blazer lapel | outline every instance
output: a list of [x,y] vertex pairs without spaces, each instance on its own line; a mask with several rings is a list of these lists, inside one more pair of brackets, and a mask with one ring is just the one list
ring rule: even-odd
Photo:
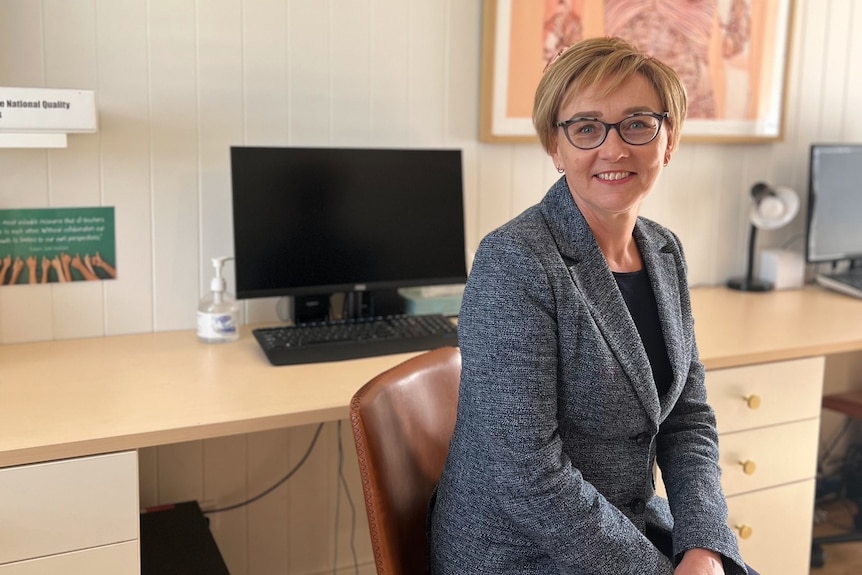
[[680,288],[682,284],[679,276],[680,272],[672,248],[665,237],[654,232],[639,220],[635,228],[634,236],[640,247],[643,260],[651,282],[657,305],[660,324],[673,373],[673,382],[662,402],[662,420],[666,417],[685,383],[688,372],[691,351],[688,347],[685,337],[684,321],[682,313]]
[[655,425],[659,425],[661,408],[650,364],[636,327],[628,311],[623,297],[586,221],[574,202],[563,177],[551,189],[543,201],[542,208],[559,250],[567,264],[574,283],[580,292],[596,325],[627,376],[648,415]]

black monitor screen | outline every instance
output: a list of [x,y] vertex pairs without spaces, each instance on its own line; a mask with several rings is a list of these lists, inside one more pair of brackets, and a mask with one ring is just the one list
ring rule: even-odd
[[862,144],[812,144],[810,151],[809,189],[806,258],[808,262],[831,262],[862,257],[862,181],[858,176],[862,163]]
[[231,165],[234,239],[237,298],[248,298],[316,294],[463,283],[466,277],[461,150],[401,149],[353,149],[281,147],[231,147]]

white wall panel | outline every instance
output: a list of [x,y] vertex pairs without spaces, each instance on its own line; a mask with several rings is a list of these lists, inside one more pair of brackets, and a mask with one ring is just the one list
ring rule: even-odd
[[[159,331],[187,328],[194,317],[200,293],[199,289],[200,249],[197,241],[199,225],[199,203],[198,129],[196,15],[194,0],[150,0],[147,12],[148,75],[151,193],[152,209],[153,290],[153,310],[154,330]],[[211,267],[204,266],[204,281],[210,278]]]
[[[845,120],[845,127],[844,138],[848,141],[862,141],[862,115],[858,110],[858,106],[862,99],[862,74],[847,74],[848,87],[845,108],[842,112],[842,116]],[[851,2],[849,15],[850,29],[847,56],[847,70],[862,70],[862,36],[859,32],[862,28],[862,5],[858,2]]]
[[[96,66],[96,14],[94,0],[42,0],[45,55],[45,81],[48,86],[60,88],[95,89],[98,73]],[[29,2],[37,6],[39,2]]]
[[288,98],[289,108],[288,143],[297,146],[320,146],[332,144],[333,129],[332,122],[332,101],[331,86],[333,65],[331,48],[333,31],[329,24],[332,9],[331,0],[289,0],[288,5],[288,61],[289,69]]
[[[46,0],[43,4],[43,25],[45,33],[45,77],[47,86],[95,90],[97,83],[96,13],[94,0],[76,0],[69,2]],[[68,145],[66,149],[48,151],[49,205],[53,207],[94,207],[102,205],[102,190],[99,157],[100,140],[97,134],[78,134],[68,136]],[[53,337],[57,339],[98,336],[105,333],[105,282],[85,282],[73,285],[54,284],[50,290],[52,315]],[[31,302],[29,309],[44,305],[40,302]]]
[[409,55],[408,50],[410,2],[403,0],[370,0],[370,14],[369,73],[371,140],[380,147],[404,146],[409,140]]
[[[242,2],[238,0],[208,0],[196,3],[198,40],[197,53],[198,77],[198,158],[200,174],[199,200],[200,232],[201,295],[208,292],[212,270],[211,258],[233,255],[229,146],[242,142],[243,129],[242,120],[243,101],[242,84]],[[228,287],[234,285],[234,266],[229,262],[224,269]]]
[[[4,0],[0,5],[0,86],[39,86],[44,84],[44,42],[41,4],[22,0]],[[48,204],[47,152],[40,150],[0,149],[0,209],[43,207]],[[19,342],[53,338],[52,312],[49,289],[21,287],[0,287],[0,341]],[[38,309],[41,313],[31,314],[31,309]]]
[[3,48],[0,52],[0,85],[7,86],[34,87],[42,86],[45,80],[44,57],[44,48],[45,42],[42,18],[42,3],[29,0],[1,0],[0,5],[0,42]]
[[[847,94],[847,80],[850,75],[846,73],[848,61],[848,50],[852,37],[850,26],[852,22],[851,13],[853,5],[859,3],[854,0],[831,0],[828,4],[827,21],[826,25],[828,30],[825,40],[825,73],[823,88],[824,92],[829,94],[836,113],[824,109],[822,116],[822,137],[832,141],[840,141],[843,137],[844,127],[843,116],[848,109]],[[858,108],[858,102],[854,102],[851,107]]]
[[424,0],[410,0],[409,26],[409,35],[407,49],[409,56],[408,71],[409,87],[408,94],[409,116],[409,145],[414,146],[438,146],[445,141],[444,132],[448,123],[444,117],[448,108],[446,98],[448,90],[446,74],[446,65],[448,57],[448,32],[445,26],[447,15],[446,1],[429,2]]
[[0,289],[0,334],[4,341],[11,343],[34,341],[41,341],[53,339],[54,312],[51,302],[52,287],[46,286],[7,286]]
[[447,104],[445,116],[446,127],[444,135],[449,145],[468,146],[475,146],[478,130],[478,115],[479,85],[476,80],[480,74],[480,59],[475,56],[480,50],[479,36],[474,33],[481,28],[481,2],[465,2],[461,0],[447,0],[447,20],[445,24],[447,31],[447,92],[445,96]]
[[482,237],[492,230],[506,222],[512,215],[510,211],[514,184],[511,178],[512,170],[512,162],[515,154],[513,146],[501,146],[484,144],[479,146],[477,173],[478,182],[477,217],[475,226],[468,238],[470,243],[467,249],[475,251]]
[[[97,48],[99,128],[102,192],[103,204],[115,207],[115,224],[118,231],[116,246],[118,279],[105,283],[106,335],[152,331],[153,327],[153,283],[152,214],[149,108],[147,21],[147,3],[143,0],[99,0],[96,6],[96,42]],[[69,307],[58,307],[57,314],[69,312]]]
[[284,0],[269,0],[243,4],[242,89],[243,95],[242,106],[230,113],[243,116],[243,139],[232,143],[236,145],[265,146],[285,145],[288,139],[288,31],[287,6]]
[[[12,343],[17,342],[48,340],[54,338],[53,325],[54,310],[52,306],[51,287],[9,286],[0,286],[0,341]],[[12,209],[38,207],[43,207],[48,204],[47,153],[43,151],[0,149],[0,209]]]
[[369,0],[355,0],[350,2],[335,2],[332,7],[330,20],[331,80],[329,86],[331,97],[331,132],[333,145],[367,147],[371,142],[371,125],[370,36],[370,13]]
[[511,170],[512,192],[507,205],[504,206],[508,214],[516,215],[540,201],[549,187],[545,185],[545,177],[550,170],[558,177],[554,168],[553,160],[542,150],[539,143],[513,146]]

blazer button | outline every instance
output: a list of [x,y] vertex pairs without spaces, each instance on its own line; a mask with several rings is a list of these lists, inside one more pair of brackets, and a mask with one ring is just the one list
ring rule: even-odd
[[642,446],[649,445],[652,439],[651,435],[645,432],[643,432],[634,437],[635,441],[638,446]]
[[644,513],[646,509],[646,503],[643,499],[639,498],[635,498],[628,505],[631,510],[634,514],[639,515]]

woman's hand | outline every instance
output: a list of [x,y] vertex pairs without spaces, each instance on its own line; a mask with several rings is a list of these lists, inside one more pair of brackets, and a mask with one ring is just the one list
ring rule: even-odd
[[706,549],[696,548],[685,552],[681,561],[674,571],[674,575],[725,575],[722,563],[721,556],[717,553]]

